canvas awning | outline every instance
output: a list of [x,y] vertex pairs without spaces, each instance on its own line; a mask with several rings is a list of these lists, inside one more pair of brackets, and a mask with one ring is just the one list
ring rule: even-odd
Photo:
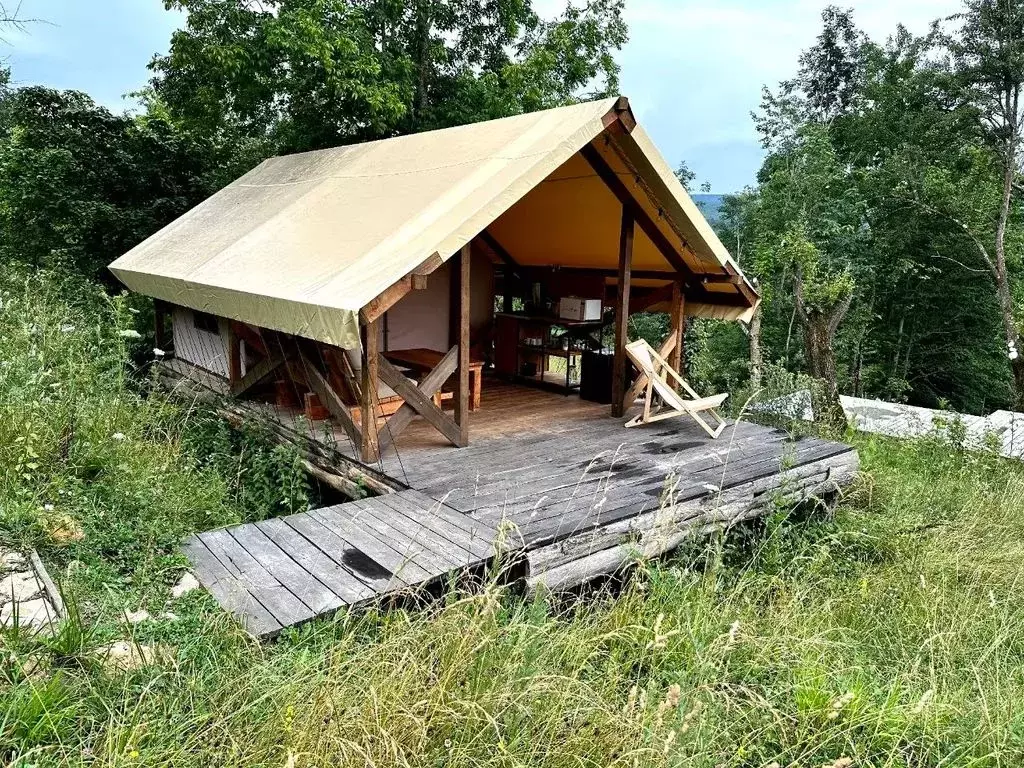
[[597,152],[662,234],[638,233],[634,265],[668,277],[681,272],[692,278],[695,294],[687,303],[687,314],[734,319],[747,318],[758,300],[755,292],[641,128],[635,124],[625,99],[609,99],[437,131],[269,159],[113,262],[109,268],[130,289],[178,305],[347,348],[359,347],[359,312],[383,292],[432,259],[446,260],[487,228],[521,264],[613,269],[617,262],[617,201],[592,165],[581,165],[582,151]]

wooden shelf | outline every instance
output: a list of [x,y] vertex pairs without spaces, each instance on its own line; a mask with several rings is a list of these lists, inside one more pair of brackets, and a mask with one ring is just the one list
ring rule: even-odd
[[588,350],[576,349],[565,350],[557,347],[543,347],[526,344],[519,344],[521,350],[534,353],[538,355],[543,354],[548,356],[565,358],[578,357]]
[[608,324],[606,320],[602,319],[586,321],[578,321],[547,316],[528,315],[517,313],[496,313],[495,317],[506,317],[513,318],[525,323],[534,323],[540,325],[557,326],[561,326],[569,328],[585,328],[590,327],[596,329]]

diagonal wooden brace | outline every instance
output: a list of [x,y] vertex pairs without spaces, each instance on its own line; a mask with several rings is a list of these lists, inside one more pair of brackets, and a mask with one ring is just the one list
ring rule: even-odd
[[270,351],[267,357],[249,369],[245,375],[231,385],[231,394],[237,396],[242,394],[265,379],[285,363],[285,357],[274,351]]
[[458,425],[433,402],[433,397],[457,368],[459,346],[450,349],[437,365],[422,380],[418,387],[381,355],[379,362],[379,372],[381,379],[406,401],[403,406],[388,419],[380,432],[380,451],[393,442],[417,414],[421,415],[454,444],[461,447]]
[[362,437],[360,427],[356,425],[348,408],[331,386],[327,379],[305,355],[300,352],[299,359],[306,383],[317,396],[328,411],[341,425],[350,439],[356,447],[360,446]]

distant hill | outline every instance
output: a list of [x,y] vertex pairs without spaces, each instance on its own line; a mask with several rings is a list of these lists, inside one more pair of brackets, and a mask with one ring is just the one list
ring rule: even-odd
[[691,195],[692,199],[696,203],[707,220],[713,225],[717,223],[721,215],[721,208],[726,195],[718,194],[707,194],[701,193]]

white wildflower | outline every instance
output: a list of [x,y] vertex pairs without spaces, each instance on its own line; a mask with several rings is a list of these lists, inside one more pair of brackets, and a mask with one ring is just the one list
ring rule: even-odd
[[141,334],[137,331],[133,329],[127,329],[119,331],[118,335],[123,338],[138,339],[142,338]]
[[728,634],[727,647],[730,647],[735,644],[740,628],[740,624],[739,620],[735,620],[730,627]]
[[125,440],[126,438],[125,434],[120,432],[116,432],[112,434],[112,439],[119,442]]
[[51,503],[45,503],[43,506],[44,511],[50,512],[54,510],[55,508],[53,504]]
[[934,695],[934,689],[927,689],[912,709],[912,713],[916,715],[920,714],[923,712]]
[[677,736],[677,732],[674,730],[670,731],[665,740],[663,748],[663,754],[668,754]]

